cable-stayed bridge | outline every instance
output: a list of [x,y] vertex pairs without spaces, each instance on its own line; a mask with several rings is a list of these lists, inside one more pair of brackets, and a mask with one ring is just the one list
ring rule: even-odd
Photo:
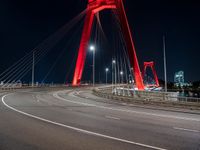
[[[200,99],[178,96],[176,92],[168,92],[164,91],[160,88],[158,79],[153,61],[149,62],[144,62],[144,66],[140,67],[135,48],[131,30],[122,0],[88,0],[88,4],[86,9],[48,38],[0,74],[0,96],[1,100],[0,105],[0,150],[23,150],[21,149],[33,150],[39,149],[46,150],[123,150],[140,150],[149,149],[157,150],[180,149],[199,149],[200,133]],[[109,32],[107,33],[101,17],[102,10],[110,10],[106,14],[110,16],[109,28]],[[65,55],[70,55],[70,60],[66,59]],[[40,67],[45,65],[50,67]]]

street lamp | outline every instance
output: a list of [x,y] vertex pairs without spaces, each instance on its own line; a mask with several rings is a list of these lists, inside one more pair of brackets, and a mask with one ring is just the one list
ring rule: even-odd
[[91,45],[89,48],[92,53],[93,51],[93,88],[95,84],[95,46]]
[[123,76],[124,72],[122,71],[120,71],[121,78],[122,80],[122,84],[123,82]]
[[109,68],[107,68],[105,69],[106,75],[106,85],[107,83],[107,74],[109,70]]
[[90,51],[94,51],[95,49],[95,48],[92,44],[90,47]]
[[164,59],[164,77],[165,83],[165,87],[164,90],[165,88],[165,93],[167,93],[167,66],[166,62],[167,64],[166,59],[166,40],[164,35],[163,37],[163,53],[164,57],[163,55]]
[[34,87],[34,80],[35,76],[34,78],[35,74],[35,51],[33,51],[32,64],[32,87]]
[[[115,87],[116,85],[116,77],[117,79],[116,74],[117,76],[116,71],[116,60],[114,58],[112,61],[112,92],[113,90],[113,85],[115,82]],[[113,72],[114,70],[114,74],[113,76]],[[114,81],[113,80],[114,78]]]

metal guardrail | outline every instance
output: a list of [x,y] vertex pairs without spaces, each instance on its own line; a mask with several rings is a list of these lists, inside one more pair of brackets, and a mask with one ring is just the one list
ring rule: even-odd
[[123,97],[135,99],[141,99],[147,101],[155,101],[170,102],[174,102],[179,103],[177,102],[188,103],[200,104],[200,98],[188,97],[186,97],[178,96],[178,93],[176,92],[169,92],[167,93],[159,91],[137,91],[127,87],[127,86],[121,86],[117,87],[104,87],[96,88],[95,90],[102,93],[102,94],[106,94],[110,95]]
[[50,88],[65,87],[68,85],[58,84],[53,84],[55,85],[49,84],[44,84],[42,85],[36,85],[33,87],[29,85],[25,85],[17,86],[13,85],[5,86],[0,86],[0,92],[3,91],[10,91],[24,89],[39,88],[47,88],[45,87]]
[[116,88],[114,92],[112,90],[112,94],[129,97],[137,97],[146,98],[150,100],[152,99],[157,100],[163,101],[161,100],[169,101],[186,102],[191,102],[200,103],[200,98],[190,97],[188,97],[178,96],[178,93],[176,92],[168,92],[168,93],[157,91],[135,91],[131,89],[125,88]]

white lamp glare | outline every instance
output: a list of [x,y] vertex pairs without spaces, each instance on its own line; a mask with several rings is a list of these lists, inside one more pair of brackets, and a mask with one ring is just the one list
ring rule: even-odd
[[90,51],[94,51],[95,49],[95,48],[92,44],[90,47]]

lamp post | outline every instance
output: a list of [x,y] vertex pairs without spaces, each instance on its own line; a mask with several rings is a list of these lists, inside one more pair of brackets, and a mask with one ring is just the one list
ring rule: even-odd
[[105,70],[106,74],[106,85],[107,83],[107,76],[109,69],[110,68],[106,68]]
[[123,73],[124,75],[123,71],[120,71],[121,81],[123,85]]
[[[120,71],[121,81],[122,79],[121,83],[122,82],[123,85],[123,78],[124,72],[122,71]],[[124,95],[124,87],[122,85],[123,89],[123,97]]]
[[95,48],[92,44],[90,47],[91,48],[89,48],[92,53],[93,51],[93,66],[92,64],[93,68],[93,88],[95,85]]
[[[116,87],[116,60],[113,59],[112,62],[112,92],[113,90],[113,83]],[[113,72],[114,70],[114,74]]]
[[164,73],[165,87],[165,93],[167,93],[167,71],[166,58],[166,47],[165,36],[163,36],[163,48],[164,62]]
[[33,51],[32,64],[32,87],[34,87],[34,83],[35,75],[35,51]]

